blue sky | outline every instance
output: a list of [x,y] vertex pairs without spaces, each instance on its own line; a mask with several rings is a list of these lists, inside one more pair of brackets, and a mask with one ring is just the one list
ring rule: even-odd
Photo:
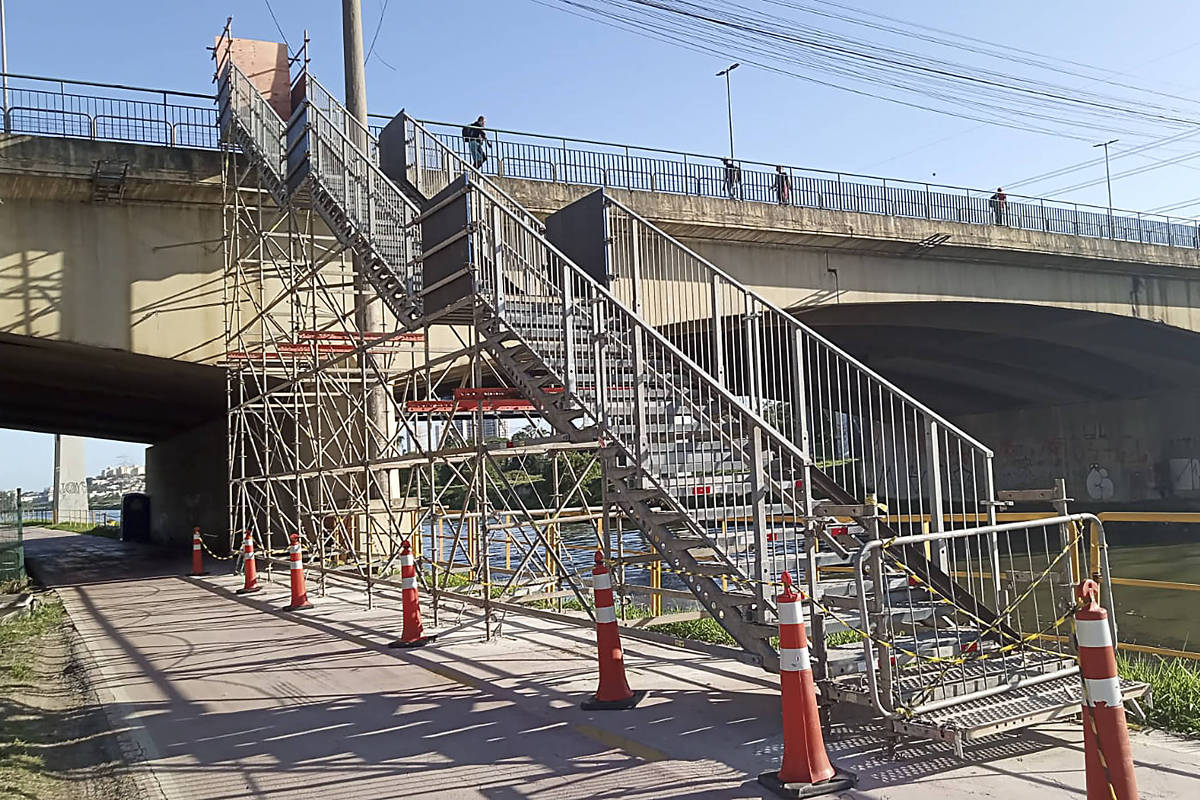
[[[491,126],[720,154],[728,147],[724,82],[713,74],[742,53],[706,56],[579,19],[529,0],[460,0],[450,3],[391,0],[367,69],[369,106],[374,113],[393,113],[403,106],[418,117],[465,122],[485,113]],[[903,107],[746,66],[733,73],[737,154],[755,160],[988,188],[1095,157],[1089,142],[1021,132]],[[232,12],[235,36],[279,40],[264,0],[117,1],[6,0],[11,72],[204,92],[211,91],[212,66],[207,48]],[[844,0],[849,4],[996,43],[1108,69],[1120,80],[1190,96],[1200,84],[1200,4],[1190,0],[1110,0],[971,2]],[[335,0],[272,0],[286,39],[295,47],[309,30],[313,70],[333,90],[342,85],[340,4]],[[1150,209],[1199,196],[1199,159],[1114,181],[1114,202],[1119,208]],[[0,484],[45,485],[48,441],[0,431]],[[1119,157],[1125,143],[1114,146],[1114,172],[1200,150],[1200,137],[1139,156]],[[100,467],[121,455],[140,463],[140,446],[109,444],[90,449]],[[1055,182],[1032,185],[1021,191],[1037,195],[1104,173],[1099,166]],[[384,0],[363,0],[366,41],[373,38]],[[1099,185],[1068,195],[1074,201],[1104,204],[1104,186]],[[1200,214],[1200,204],[1176,213]]]
[[[25,490],[40,490],[49,486],[53,479],[54,436],[50,434],[7,430],[0,430],[0,489],[10,489],[20,487]],[[89,439],[85,444],[85,462],[88,476],[94,476],[105,467],[125,463],[133,465],[144,465],[144,445],[95,439]]]
[[[419,117],[465,122],[484,112],[492,126],[714,153],[727,149],[724,83],[713,74],[731,60],[695,53],[586,21],[529,0],[459,0],[453,3],[391,1],[375,47],[379,56],[368,63],[368,97],[372,113],[391,113],[403,106]],[[1011,130],[898,106],[745,66],[734,73],[735,128],[739,155],[757,160],[990,188],[1096,156],[1089,143]],[[212,68],[206,48],[232,12],[235,36],[279,40],[264,0],[192,0],[186,3],[8,0],[10,71],[209,92]],[[992,42],[1104,68],[1133,83],[1187,95],[1200,84],[1200,4],[1186,0],[1007,1],[1003,3],[891,2],[884,0],[844,0],[849,4]],[[332,89],[342,86],[340,3],[333,0],[271,0],[286,38],[295,47],[309,29],[314,72]],[[1114,182],[1115,205],[1145,210],[1198,196],[1199,159]],[[1199,139],[1115,162],[1113,171],[1200,149]],[[363,0],[365,39],[371,42],[384,0]],[[1024,189],[1035,195],[1104,173],[1098,165],[1092,172]],[[1104,187],[1096,186],[1070,195],[1071,200],[1104,204]]]

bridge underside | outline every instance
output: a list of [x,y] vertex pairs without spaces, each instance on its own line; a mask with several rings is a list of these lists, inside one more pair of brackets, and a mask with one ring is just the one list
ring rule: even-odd
[[915,302],[826,305],[792,310],[798,317],[942,413],[955,416],[1143,397],[1200,386],[1200,334],[1150,321],[1086,311],[999,303]]
[[162,441],[224,415],[225,374],[220,368],[29,336],[0,334],[0,427],[152,443]]

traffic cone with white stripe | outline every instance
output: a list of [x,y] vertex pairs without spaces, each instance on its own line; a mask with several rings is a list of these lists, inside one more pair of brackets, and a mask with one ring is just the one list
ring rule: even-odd
[[300,539],[299,534],[292,534],[290,538],[289,555],[291,599],[290,604],[282,610],[291,611],[308,609],[314,606],[308,601],[303,566]]
[[1082,605],[1076,613],[1075,622],[1083,694],[1082,715],[1083,719],[1086,779],[1086,795],[1089,800],[1137,800],[1138,794],[1112,635],[1107,612],[1098,602],[1099,586],[1094,580],[1085,580],[1077,586],[1076,594]]
[[610,572],[603,562],[602,552],[596,551],[593,575],[593,583],[599,664],[599,686],[592,698],[580,704],[583,710],[616,710],[633,708],[646,696],[646,691],[632,691],[627,683],[615,611]]
[[244,586],[236,591],[237,594],[247,594],[262,591],[257,579],[257,570],[255,556],[253,535],[251,531],[247,530],[244,537],[243,548],[243,564]]
[[200,529],[197,525],[193,530],[192,559],[192,576],[203,576],[208,574],[203,567],[203,546],[201,536]]
[[406,539],[402,543],[400,557],[402,597],[403,626],[400,639],[389,643],[390,648],[413,648],[422,646],[435,639],[436,635],[425,635],[420,615],[418,588],[416,573],[415,560],[411,550],[410,542]]
[[855,776],[833,766],[828,758],[821,731],[815,685],[810,663],[807,638],[799,595],[793,588],[791,576],[785,572],[782,576],[784,590],[777,598],[783,728],[783,762],[780,771],[760,774],[758,782],[784,798],[810,797],[846,790],[855,784]]

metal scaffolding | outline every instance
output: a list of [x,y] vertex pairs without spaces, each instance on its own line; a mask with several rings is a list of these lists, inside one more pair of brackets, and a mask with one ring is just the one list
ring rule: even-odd
[[[483,602],[515,600],[559,608],[573,600],[586,609],[580,567],[590,564],[595,547],[610,548],[604,537],[604,506],[588,501],[600,468],[595,442],[573,442],[553,434],[529,403],[508,386],[480,343],[477,321],[402,320],[386,311],[382,330],[359,332],[354,321],[367,297],[356,291],[351,254],[303,199],[279,206],[260,167],[229,146],[224,159],[225,303],[230,531],[231,542],[249,529],[267,554],[280,554],[292,532],[300,535],[324,592],[329,575],[361,580],[367,606],[375,602],[375,584],[396,573],[401,541],[409,538],[424,567],[419,573],[436,602],[444,590],[478,597]],[[387,429],[373,425],[369,406],[372,393],[385,397]]]

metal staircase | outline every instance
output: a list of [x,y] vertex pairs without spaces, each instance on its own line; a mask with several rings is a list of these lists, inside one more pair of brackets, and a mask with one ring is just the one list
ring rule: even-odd
[[[403,121],[405,166],[395,182],[382,170],[378,141],[305,71],[299,103],[286,126],[231,63],[221,71],[222,132],[266,173],[278,177],[278,202],[303,198],[357,255],[371,284],[403,326],[444,320],[474,325],[493,364],[561,435],[602,444],[609,496],[756,664],[776,670],[773,584],[785,569],[806,579],[822,680],[832,696],[873,705],[900,725],[930,690],[920,674],[934,673],[941,693],[932,705],[942,710],[989,693],[1061,677],[1069,672],[1062,648],[1043,648],[1041,657],[1015,647],[1031,629],[1019,621],[1025,586],[1040,587],[1027,532],[1028,575],[1019,581],[1011,539],[986,527],[995,520],[991,451],[840,349],[608,197],[597,223],[601,255],[590,262],[541,222],[409,118]],[[863,629],[869,638],[847,658],[822,644],[825,627]],[[992,653],[1003,667],[964,677],[974,653]],[[1046,602],[1058,613],[1064,585],[1049,581]],[[824,581],[820,570],[833,564],[853,573]],[[953,681],[937,666],[955,659]],[[904,730],[928,735],[929,726],[911,725]],[[1041,575],[1058,574],[1052,561]]]

